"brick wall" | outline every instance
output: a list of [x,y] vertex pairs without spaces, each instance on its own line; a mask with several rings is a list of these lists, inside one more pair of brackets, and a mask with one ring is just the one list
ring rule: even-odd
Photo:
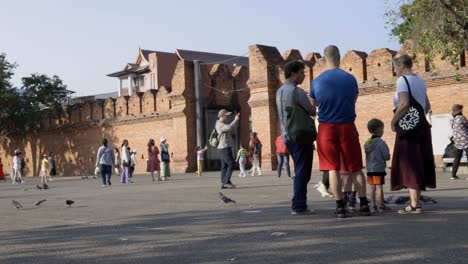
[[[163,86],[158,89],[136,94],[131,97],[125,96],[66,107],[64,116],[59,118],[50,115],[44,119],[45,131],[39,134],[27,135],[23,137],[15,136],[0,139],[0,157],[4,160],[5,170],[9,170],[14,149],[19,148],[25,153],[27,175],[38,174],[39,158],[42,153],[55,152],[59,174],[65,175],[91,173],[94,169],[95,153],[103,137],[108,138],[112,146],[119,146],[123,139],[128,139],[132,148],[138,150],[138,161],[137,172],[144,172],[146,167],[146,144],[151,137],[158,143],[161,136],[166,136],[170,145],[170,151],[174,153],[174,160],[171,165],[177,171],[193,171],[196,167],[196,157],[193,152],[196,145],[196,124],[194,90],[194,64],[189,61],[178,61],[172,79],[171,86]],[[249,67],[236,67],[225,65],[202,65],[203,95],[204,108],[235,108],[241,110],[240,141],[245,145],[249,142],[250,128],[257,133],[263,144],[263,169],[275,168],[276,163],[274,142],[279,133],[275,93],[284,81],[282,68],[285,62],[303,58],[299,51],[291,49],[282,54],[274,47],[253,44],[249,49]],[[387,126],[384,137],[392,150],[394,135],[388,128],[393,111],[392,100],[394,94],[396,77],[393,72],[392,58],[395,52],[385,49],[376,49],[366,57],[364,53],[350,51],[343,57],[341,67],[352,74],[359,80],[360,95],[357,104],[357,117],[356,122],[362,144],[369,136],[366,126],[368,120],[375,117],[382,119]],[[425,63],[416,69],[426,81],[434,115],[448,113],[452,104],[457,103],[468,105],[468,68],[462,67],[458,70],[442,62],[435,61],[437,74],[432,74],[422,54],[416,56]],[[306,66],[306,79],[300,87],[308,92],[312,80],[327,68],[319,53],[308,53],[304,59]],[[466,65],[462,55],[460,65]],[[440,164],[440,159],[436,156],[436,162]]]

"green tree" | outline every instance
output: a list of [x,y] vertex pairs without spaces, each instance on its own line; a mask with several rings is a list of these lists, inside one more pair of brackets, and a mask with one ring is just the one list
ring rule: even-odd
[[387,22],[391,27],[391,34],[399,38],[400,43],[405,43],[408,39],[412,41],[414,52],[422,52],[430,59],[434,58],[436,54],[441,54],[442,59],[448,58],[454,64],[458,62],[460,54],[462,54],[464,50],[468,50],[468,0],[403,0],[399,1],[387,1],[387,4],[396,3],[396,7],[390,7],[386,14]]
[[22,78],[22,82],[23,86],[20,93],[12,87],[11,80],[16,64],[8,62],[5,54],[0,54],[0,106],[0,135],[6,135],[13,133],[22,134],[41,130],[44,114],[54,114],[58,117],[63,114],[63,109],[61,103],[68,94],[66,87],[58,76],[49,77],[42,74],[33,74],[29,77]]
[[0,134],[5,134],[11,131],[11,125],[15,120],[17,113],[18,107],[20,103],[20,99],[14,88],[12,86],[11,79],[14,74],[13,71],[17,64],[11,63],[6,59],[6,55],[2,53],[0,55],[0,121]]

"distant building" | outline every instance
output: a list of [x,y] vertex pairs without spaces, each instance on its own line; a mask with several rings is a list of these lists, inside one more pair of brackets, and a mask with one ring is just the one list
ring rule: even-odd
[[106,99],[111,98],[116,99],[118,96],[118,92],[113,92],[109,93],[105,93],[92,95],[76,97],[72,97],[71,100],[71,104],[74,104],[87,102],[94,101],[97,99]]
[[224,64],[240,66],[248,66],[249,62],[247,57],[239,57],[231,55],[202,52],[176,49],[175,53],[162,52],[149,50],[139,49],[135,63],[127,63],[122,70],[106,75],[112,77],[116,77],[118,82],[118,96],[131,95],[135,92],[144,92],[152,89],[157,90],[162,86],[170,87],[176,66],[179,60],[192,61],[198,60],[205,63],[220,62]]

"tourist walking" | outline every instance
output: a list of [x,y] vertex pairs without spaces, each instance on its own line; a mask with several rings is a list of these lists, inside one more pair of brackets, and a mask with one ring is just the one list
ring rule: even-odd
[[122,144],[121,147],[121,156],[122,154],[121,161],[121,183],[127,183],[127,181],[129,177],[130,155],[129,148],[129,143],[127,139],[124,139]]
[[227,122],[228,118],[232,113],[227,111],[226,109],[221,109],[218,113],[216,122],[215,127],[218,137],[219,142],[217,147],[219,150],[221,157],[221,189],[231,189],[236,187],[231,181],[232,172],[235,165],[235,161],[233,157],[233,150],[234,144],[232,134],[239,125],[240,115],[239,113],[235,116],[234,120],[230,123]]
[[[290,61],[284,67],[284,72],[286,80],[276,93],[276,102],[281,129],[281,134],[284,140],[286,146],[294,162],[294,170],[295,174],[293,187],[292,210],[291,214],[295,215],[308,214],[313,213],[313,210],[309,209],[307,203],[307,185],[310,180],[312,170],[313,148],[313,143],[315,135],[315,128],[311,116],[315,116],[316,110],[312,105],[307,97],[307,94],[301,89],[296,86],[302,83],[305,77],[305,64],[299,61]],[[297,127],[305,124],[309,128],[305,134],[291,134],[290,131],[296,131],[291,128]],[[292,112],[293,109],[299,111],[304,111],[301,116],[306,116],[307,119],[294,119]]]
[[198,146],[196,147],[197,161],[197,173],[199,177],[201,177],[203,172],[204,158],[204,153],[207,151],[208,147],[209,146],[204,146],[206,147],[202,148]]
[[277,174],[279,179],[281,176],[282,169],[283,165],[284,164],[288,177],[291,177],[290,173],[289,158],[289,153],[287,148],[281,135],[279,135],[276,140],[275,142],[277,158],[278,163],[277,168]]
[[262,144],[256,132],[253,132],[249,144],[249,160],[252,165],[252,167],[249,173],[253,176],[257,175],[260,176],[262,175],[261,168],[262,145]]
[[105,137],[102,140],[102,146],[98,149],[97,154],[96,163],[95,167],[100,169],[102,181],[102,186],[105,187],[108,185],[110,186],[111,184],[112,166],[115,158],[113,148],[109,147],[108,146],[108,141]]
[[[351,177],[359,196],[360,202],[359,214],[365,216],[370,215],[366,194],[366,184],[364,175],[362,172],[362,155],[358,132],[354,123],[356,117],[355,108],[355,103],[358,97],[358,87],[356,79],[350,74],[340,68],[340,54],[339,50],[336,46],[330,45],[325,48],[324,53],[324,58],[327,68],[327,70],[314,79],[311,86],[310,93],[314,105],[318,106],[320,114],[318,118],[320,123],[318,131],[317,146],[320,168],[321,171],[329,171],[330,187],[336,200],[336,216],[341,219],[347,216],[342,194],[342,183],[340,175],[340,170],[350,172]],[[341,165],[341,159],[343,159],[344,169]]]
[[121,164],[120,157],[120,153],[118,147],[114,149],[114,172],[116,176],[119,176],[121,172],[120,173]]
[[458,170],[462,156],[464,151],[466,156],[468,159],[468,122],[463,113],[463,105],[457,104],[452,105],[452,115],[454,119],[452,123],[453,137],[454,145],[456,149],[456,156],[455,156],[452,168],[451,179],[460,179],[457,175]]
[[3,165],[1,157],[0,159],[0,180],[5,180],[5,176],[3,168],[4,167]]
[[[396,134],[391,167],[391,191],[397,191],[405,188],[409,190],[410,198],[411,203],[397,212],[401,214],[416,213],[423,213],[420,201],[421,192],[429,188],[436,188],[436,182],[435,165],[432,144],[431,129],[429,124],[424,116],[431,108],[427,93],[425,82],[418,76],[413,73],[412,68],[413,63],[411,57],[406,54],[399,54],[394,57],[393,62],[394,68],[397,75],[396,92],[393,102],[395,110],[391,123],[391,127],[392,131],[398,131]],[[418,108],[425,113],[421,113],[422,118],[419,118],[420,125],[408,133],[404,133],[399,129],[406,125],[414,124],[414,119],[411,118],[400,121],[410,110],[410,105],[412,113],[418,112]]]
[[167,140],[163,135],[160,139],[160,143],[161,163],[161,178],[164,180],[169,177],[171,177],[170,162],[171,156],[170,158],[169,149],[169,143],[168,145]]
[[52,152],[49,152],[48,159],[49,164],[50,168],[49,173],[49,181],[53,181],[52,176],[56,176],[57,175],[56,168],[55,160]]
[[17,150],[15,150],[15,154],[13,158],[13,166],[12,173],[13,171],[12,178],[12,184],[16,184],[17,182],[24,183],[24,182],[22,179],[22,174],[23,170],[22,167],[24,167],[24,163],[23,158],[21,154],[21,151]]
[[133,183],[133,174],[135,170],[135,166],[139,165],[138,164],[137,159],[137,150],[135,149],[130,152],[131,154],[130,158],[129,175],[128,181],[129,183]]
[[164,180],[166,179],[161,179],[160,174],[160,162],[158,157],[160,153],[158,148],[155,146],[155,142],[154,139],[150,139],[147,145],[148,147],[148,154],[147,167],[146,171],[150,173],[152,178],[153,183],[155,180],[154,174],[156,172],[158,179],[158,181]]
[[50,168],[49,159],[48,161],[48,157],[45,153],[41,162],[41,183],[45,183],[47,182],[47,178]]
[[248,153],[248,152],[244,147],[243,145],[240,145],[239,150],[237,154],[236,161],[239,165],[240,171],[239,177],[246,177],[246,171],[245,167],[247,163]]

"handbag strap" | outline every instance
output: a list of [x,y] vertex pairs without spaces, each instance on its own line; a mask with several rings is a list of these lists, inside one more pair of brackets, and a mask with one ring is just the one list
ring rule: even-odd
[[402,75],[402,76],[404,79],[407,85],[410,98],[413,98],[414,99],[413,95],[412,97],[411,88],[409,82],[406,76]]

